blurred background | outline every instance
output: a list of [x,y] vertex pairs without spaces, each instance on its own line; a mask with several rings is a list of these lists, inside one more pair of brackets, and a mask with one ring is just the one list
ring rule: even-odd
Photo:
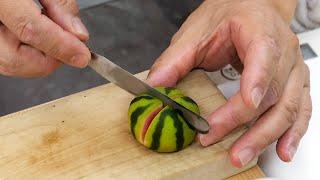
[[[81,9],[80,14],[90,33],[89,47],[94,51],[105,56],[132,73],[137,73],[149,69],[155,60],[168,45],[172,36],[178,29],[189,14],[198,7],[202,0],[77,0]],[[269,177],[281,177],[281,179],[320,179],[315,177],[318,164],[320,160],[319,154],[320,146],[318,142],[319,138],[319,120],[320,115],[319,106],[316,100],[320,99],[320,84],[318,80],[320,64],[320,29],[298,35],[300,40],[302,53],[311,72],[311,93],[314,107],[312,119],[308,131],[300,145],[294,163],[287,164],[280,161],[275,152],[275,144],[269,147],[261,157],[259,164]],[[32,79],[23,79],[7,77],[0,75],[0,116],[14,112],[75,93],[81,91],[107,83],[107,82],[89,68],[80,69],[64,66],[48,77]],[[297,33],[312,29],[320,25],[320,0],[299,0],[299,4],[291,26],[292,30]],[[239,81],[228,82],[224,81],[215,81],[226,97],[230,97],[239,87]],[[215,73],[238,79],[238,74],[228,67]]]
[[[78,0],[81,10],[80,14],[90,33],[90,38],[89,45],[91,49],[109,58],[114,62],[132,73],[137,73],[149,69],[153,62],[168,45],[172,36],[188,15],[194,9],[201,3],[201,0],[96,0]],[[78,69],[67,66],[64,66],[48,77],[32,79],[23,79],[0,76],[0,115],[3,115],[21,110],[36,105],[103,84],[107,82],[89,68],[82,69]]]
[[[105,56],[132,73],[137,73],[149,69],[155,60],[168,45],[172,36],[178,29],[191,12],[199,6],[203,0],[100,0],[78,0],[80,11],[80,16],[90,32],[90,38],[88,45],[92,50]],[[78,69],[67,66],[64,66],[46,78],[23,79],[7,77],[0,75],[0,116],[14,112],[62,97],[106,83],[107,81],[99,76],[89,68],[82,69]],[[320,0],[299,0],[299,4],[294,18],[291,25],[292,30],[297,33],[303,32],[314,28],[320,25]],[[305,58],[314,56],[307,46],[302,46],[302,52]],[[233,93],[228,86],[225,91]],[[226,69],[226,72],[235,73]]]

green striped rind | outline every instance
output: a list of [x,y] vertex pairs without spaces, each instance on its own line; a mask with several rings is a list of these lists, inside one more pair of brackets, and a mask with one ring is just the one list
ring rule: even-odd
[[174,100],[181,105],[197,114],[200,114],[200,111],[198,105],[190,98],[186,96],[182,96],[182,97],[175,98]]
[[167,106],[158,114],[152,122],[145,136],[144,145],[149,148],[158,152],[173,152],[178,151],[186,147],[192,143],[196,134],[196,132],[190,128],[184,120],[182,116],[170,107]]
[[141,136],[142,129],[146,120],[148,120],[144,117],[146,117],[158,108],[162,106],[162,102],[159,100],[151,96],[145,94],[135,98],[130,104],[128,116],[130,117],[130,121],[129,122],[131,131],[134,137],[141,143],[143,143],[143,140]]
[[[155,116],[150,125],[145,135],[144,139],[142,139],[141,134],[142,128],[145,122],[149,115],[161,106],[162,106],[162,102],[159,100],[149,95],[143,94],[132,101],[129,109],[129,113],[131,129],[134,136],[137,140],[145,146],[155,151],[160,152],[173,152],[178,151],[186,147],[192,143],[196,134],[195,130],[192,129],[185,121],[183,116],[175,110],[170,107],[166,106]],[[191,98],[184,96],[182,92],[174,88],[165,88],[161,87],[156,89],[157,90],[173,99],[178,103],[192,111],[199,114],[199,109],[197,105]]]
[[157,87],[156,89],[161,93],[165,95],[171,97],[169,98],[175,99],[175,98],[184,96],[182,92],[179,90],[175,88],[169,87]]

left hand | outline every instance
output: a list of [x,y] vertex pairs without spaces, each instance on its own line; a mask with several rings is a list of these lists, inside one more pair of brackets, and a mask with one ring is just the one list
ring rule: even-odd
[[45,11],[41,10],[34,0],[6,0],[0,2],[0,32],[0,74],[8,76],[23,77],[27,78],[45,76],[51,73],[59,67],[62,62],[76,67],[83,68],[88,64],[91,58],[91,54],[84,42],[89,39],[89,34],[86,28],[79,18],[77,0],[39,0]]
[[[290,18],[282,16],[275,3],[282,3],[277,0],[245,0],[241,1],[225,0],[206,0],[186,21],[173,38],[170,45],[156,61],[151,70],[147,81],[154,86],[173,86],[190,71],[194,68],[199,67],[209,71],[216,70],[230,63],[239,62],[244,66],[242,74],[240,90],[224,105],[207,117],[212,130],[206,135],[201,135],[199,138],[202,145],[207,146],[220,140],[235,128],[258,118],[254,125],[234,143],[230,151],[231,162],[236,166],[242,167],[262,153],[265,148],[273,142],[278,141],[277,148],[278,156],[284,161],[291,161],[297,149],[299,142],[306,131],[311,114],[311,103],[309,83],[309,71],[302,58],[297,37],[289,28]],[[289,9],[286,4],[284,9]]]

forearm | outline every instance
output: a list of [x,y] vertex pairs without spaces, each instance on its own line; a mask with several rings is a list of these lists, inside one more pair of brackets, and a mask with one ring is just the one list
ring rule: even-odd
[[297,6],[298,2],[298,0],[270,0],[270,1],[278,11],[282,17],[283,17],[286,22],[291,23],[292,20],[294,16],[295,10]]

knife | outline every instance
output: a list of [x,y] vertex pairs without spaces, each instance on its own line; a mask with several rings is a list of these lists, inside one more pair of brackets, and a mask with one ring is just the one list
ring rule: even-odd
[[106,79],[115,84],[121,88],[134,95],[138,95],[142,93],[147,93],[153,96],[158,98],[166,105],[168,105],[177,110],[181,111],[188,124],[201,134],[205,134],[209,132],[210,127],[207,121],[199,115],[193,112],[182,106],[167,96],[161,93],[134,76],[132,74],[115,64],[111,61],[104,57],[95,53],[91,52],[92,56],[89,66]]

